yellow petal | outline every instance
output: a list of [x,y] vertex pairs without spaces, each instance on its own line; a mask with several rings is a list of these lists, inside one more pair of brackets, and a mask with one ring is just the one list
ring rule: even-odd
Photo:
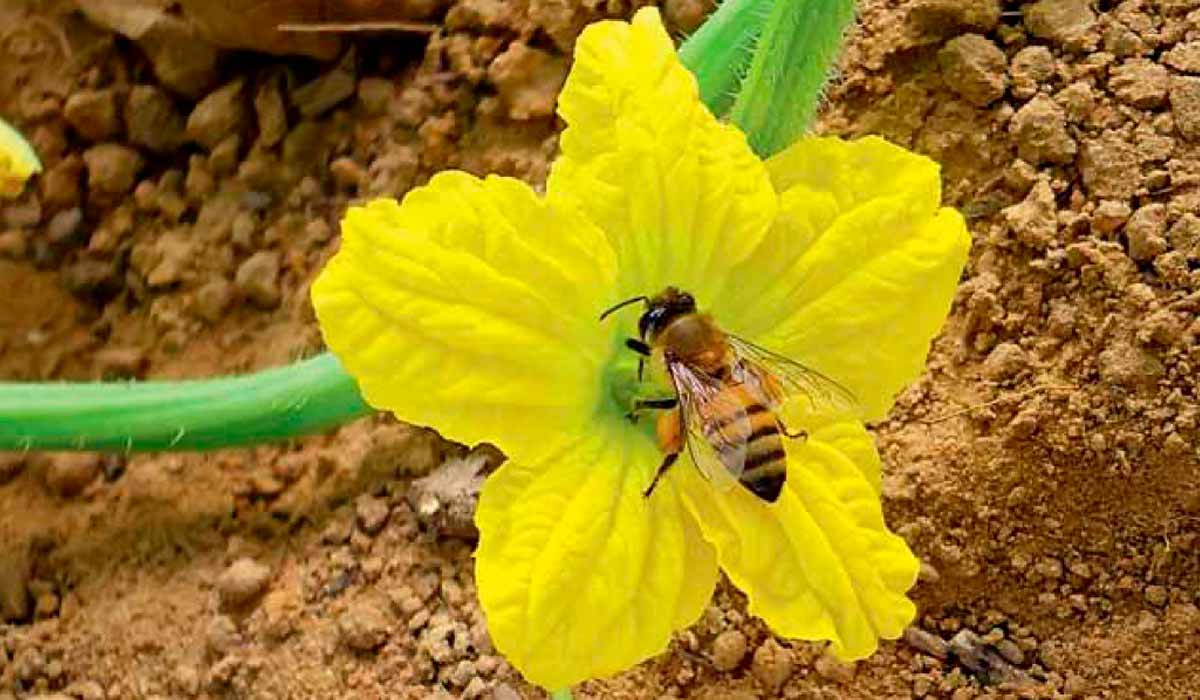
[[42,165],[29,143],[12,127],[0,118],[0,197],[17,197],[23,190],[26,182],[34,173],[42,172]]
[[613,287],[614,257],[601,232],[573,212],[540,199],[520,181],[493,176],[483,181],[461,172],[445,172],[407,195],[402,204],[383,199],[349,211],[344,220],[341,248],[313,285],[312,298],[326,342],[354,376],[368,402],[409,422],[435,426],[448,437],[468,443],[491,441],[513,458],[533,460],[554,446],[553,436],[576,431],[587,423],[601,398],[601,363],[611,350],[611,334],[595,320]]
[[479,596],[495,646],[530,681],[547,688],[562,688],[587,679],[610,676],[666,649],[671,633],[696,621],[710,599],[716,578],[715,555],[684,510],[673,487],[662,485],[647,499],[641,495],[661,457],[651,442],[625,426],[578,437],[541,462],[529,465],[509,461],[486,481],[475,516],[481,537],[476,554],[476,577]]
[[822,138],[805,139],[769,161],[772,179],[782,192],[779,216],[757,250],[730,275],[730,286],[719,296],[714,313],[734,331],[833,378],[856,395],[869,422],[883,418],[898,392],[922,372],[929,343],[944,324],[971,241],[962,217],[951,209],[939,209],[940,181],[935,162],[873,137],[856,141]]
[[572,199],[609,237],[620,263],[619,291],[625,296],[656,293],[669,284],[683,287],[703,301],[713,298],[730,266],[746,257],[763,237],[777,205],[764,164],[751,152],[742,133],[732,126],[719,123],[699,100],[695,79],[680,62],[655,8],[642,8],[630,23],[609,21],[589,25],[577,42],[573,67],[559,98],[559,113],[568,125],[561,138],[562,154],[552,168],[547,190],[552,198]]
[[787,483],[777,503],[769,506],[740,487],[721,493],[688,465],[677,476],[686,507],[695,515],[706,538],[716,546],[720,566],[749,599],[749,612],[764,619],[775,633],[788,638],[831,641],[834,653],[844,659],[864,658],[875,651],[879,638],[896,639],[915,616],[915,606],[904,594],[915,582],[919,563],[902,539],[885,529],[878,493],[878,459],[870,434],[856,422],[834,422],[811,428],[807,441],[790,441]]

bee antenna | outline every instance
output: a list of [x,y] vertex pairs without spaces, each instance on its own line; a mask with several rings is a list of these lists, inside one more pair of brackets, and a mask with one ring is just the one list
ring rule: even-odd
[[604,311],[600,316],[598,320],[602,321],[617,310],[629,305],[640,301],[645,302],[649,299],[644,295],[639,295],[620,302]]

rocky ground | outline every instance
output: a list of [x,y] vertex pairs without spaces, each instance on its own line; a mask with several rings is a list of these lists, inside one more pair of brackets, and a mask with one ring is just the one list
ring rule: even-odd
[[[866,662],[841,666],[814,645],[777,639],[744,612],[744,599],[723,585],[701,623],[679,635],[668,652],[615,679],[589,683],[576,694],[586,698],[1200,698],[1194,660],[1200,655],[1200,403],[1200,0],[1106,0],[867,0],[821,122],[824,133],[882,135],[942,162],[947,200],[967,214],[975,245],[949,322],[922,377],[879,429],[888,519],[922,557],[918,624]],[[338,217],[351,201],[401,193],[443,168],[506,173],[539,183],[557,147],[553,100],[567,70],[573,38],[590,19],[631,14],[626,3],[456,0],[405,5],[412,27],[300,47],[311,57],[275,57],[150,33],[133,40],[94,23],[64,1],[11,0],[0,7],[0,113],[30,136],[47,167],[26,196],[0,209],[0,378],[25,380],[209,376],[277,365],[320,350],[306,287],[336,246]],[[492,649],[473,593],[469,538],[457,514],[427,497],[419,478],[451,459],[494,465],[494,451],[445,444],[434,433],[377,416],[295,444],[201,455],[0,455],[0,698],[455,697],[506,700],[539,696]],[[678,33],[692,30],[709,9],[701,0],[666,0],[665,13]]]

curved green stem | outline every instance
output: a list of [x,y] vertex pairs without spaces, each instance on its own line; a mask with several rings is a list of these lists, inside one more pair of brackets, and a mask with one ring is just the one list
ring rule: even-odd
[[333,355],[326,353],[283,367],[242,376],[204,380],[88,383],[0,383],[0,450],[99,450],[122,451],[197,450],[259,443],[298,436],[328,428],[371,412],[352,379]]

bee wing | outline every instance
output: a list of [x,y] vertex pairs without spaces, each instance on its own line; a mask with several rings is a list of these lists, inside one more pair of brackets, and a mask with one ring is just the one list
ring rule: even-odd
[[724,385],[718,380],[681,362],[668,360],[666,366],[679,400],[680,430],[692,460],[704,476],[720,490],[732,489],[743,471],[751,429],[750,420],[743,407],[723,391]]
[[795,400],[803,400],[807,412],[849,417],[862,415],[859,403],[851,392],[831,378],[786,357],[738,337],[729,335],[727,341],[735,357],[732,367],[734,381],[742,383],[772,410],[778,411]]

